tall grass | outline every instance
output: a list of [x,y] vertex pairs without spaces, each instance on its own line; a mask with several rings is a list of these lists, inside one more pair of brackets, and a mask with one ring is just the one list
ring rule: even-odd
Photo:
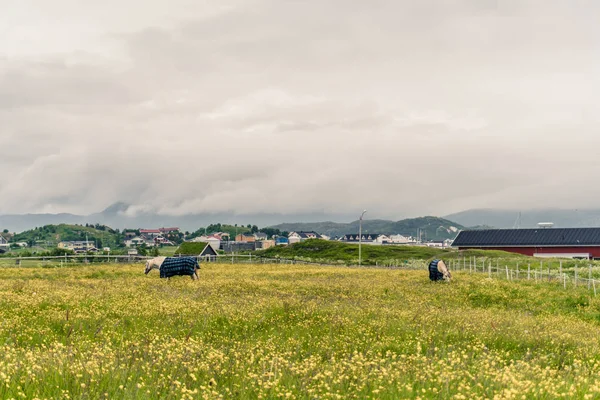
[[354,398],[542,398],[600,396],[600,301],[583,289],[562,290],[559,285],[532,281],[509,282],[456,271],[452,284],[429,283],[425,271],[288,265],[244,265],[204,264],[199,282],[187,278],[160,280],[157,274],[142,275],[143,266],[85,266],[54,268],[4,268],[0,275],[0,312],[2,316],[0,366],[0,398],[8,398],[229,398],[252,399],[277,398],[327,399]]

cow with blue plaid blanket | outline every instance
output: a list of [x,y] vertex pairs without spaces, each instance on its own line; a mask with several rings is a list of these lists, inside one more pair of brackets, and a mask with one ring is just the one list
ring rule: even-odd
[[158,269],[160,274],[160,278],[169,278],[173,276],[184,276],[186,275],[191,276],[192,280],[199,280],[197,272],[200,269],[198,261],[196,257],[155,257],[155,258],[147,260],[145,267],[145,274],[147,274],[153,269]]

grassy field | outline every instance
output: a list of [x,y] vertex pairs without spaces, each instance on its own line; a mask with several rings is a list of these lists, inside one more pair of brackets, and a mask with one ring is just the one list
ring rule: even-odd
[[600,398],[600,301],[583,289],[564,290],[557,284],[492,280],[481,274],[456,273],[452,284],[430,283],[424,271],[290,265],[246,265],[204,264],[199,282],[183,278],[161,281],[156,272],[145,277],[142,265],[113,266],[100,265],[53,268],[2,268],[0,275],[0,298],[2,319],[0,365],[0,398],[92,398],[163,398],[318,399],[369,398],[397,399],[402,398]]

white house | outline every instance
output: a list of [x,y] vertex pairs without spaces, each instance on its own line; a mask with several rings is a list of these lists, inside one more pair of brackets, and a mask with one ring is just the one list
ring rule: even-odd
[[144,245],[144,244],[148,246],[154,246],[154,242],[153,241],[149,241],[143,237],[139,236],[138,236],[131,239],[125,241],[126,248],[127,247],[138,247]]
[[147,247],[151,247],[163,245],[173,245],[173,243],[168,240],[161,235],[153,235],[149,236],[141,235],[127,240],[125,242],[126,247],[137,247],[141,246],[145,244]]
[[414,241],[411,237],[407,237],[400,234],[395,234],[397,235],[390,235],[389,238],[391,243],[396,244],[405,244],[414,243]]
[[366,244],[381,244],[389,242],[389,237],[385,235],[376,233],[362,233],[362,235],[356,234],[347,234],[342,236],[339,240],[340,241],[348,243],[358,243],[360,242]]
[[195,238],[190,241],[193,242],[202,242],[210,244],[211,247],[217,252],[220,248],[221,240],[213,235],[208,235],[210,236],[200,236]]
[[73,251],[76,253],[81,253],[97,251],[93,241],[62,241],[58,243],[58,249],[64,249]]
[[300,232],[291,232],[288,236],[288,244],[292,244],[310,239],[321,239],[322,237],[321,235],[313,231],[306,232],[302,231],[298,231]]

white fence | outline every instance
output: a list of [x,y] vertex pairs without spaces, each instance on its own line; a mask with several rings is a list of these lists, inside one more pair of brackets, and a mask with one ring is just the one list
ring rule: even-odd
[[[148,259],[153,258],[152,256],[128,255],[66,255],[62,256],[40,256],[18,257],[0,257],[0,267],[16,266],[33,267],[47,265],[60,266],[81,263],[87,264],[94,263],[130,263],[143,262]],[[199,261],[204,262],[232,263],[237,264],[243,263],[248,264],[265,263],[296,264],[329,265],[325,263],[312,262],[303,260],[278,258],[267,258],[250,255],[235,255],[223,255],[198,257]],[[172,257],[178,257],[184,255],[176,254]]]
[[[578,261],[540,260],[539,263],[523,262],[522,259],[477,257],[446,259],[446,263],[452,273],[475,273],[485,275],[490,279],[523,280],[535,282],[552,282],[562,286],[566,289],[572,287],[586,287],[596,295],[600,287],[600,263],[584,260]],[[83,263],[140,263],[152,257],[135,255],[67,255],[63,256],[29,257],[0,257],[0,267],[22,266],[27,267],[55,267]],[[266,258],[253,255],[239,255],[233,254],[202,257],[198,258],[202,262],[210,262],[236,264],[296,264],[330,266],[341,266],[345,264],[322,263],[304,260],[280,258]],[[409,260],[388,260],[379,262],[374,266],[362,265],[361,268],[387,268],[398,269],[427,270],[428,264],[426,260],[411,259]]]

